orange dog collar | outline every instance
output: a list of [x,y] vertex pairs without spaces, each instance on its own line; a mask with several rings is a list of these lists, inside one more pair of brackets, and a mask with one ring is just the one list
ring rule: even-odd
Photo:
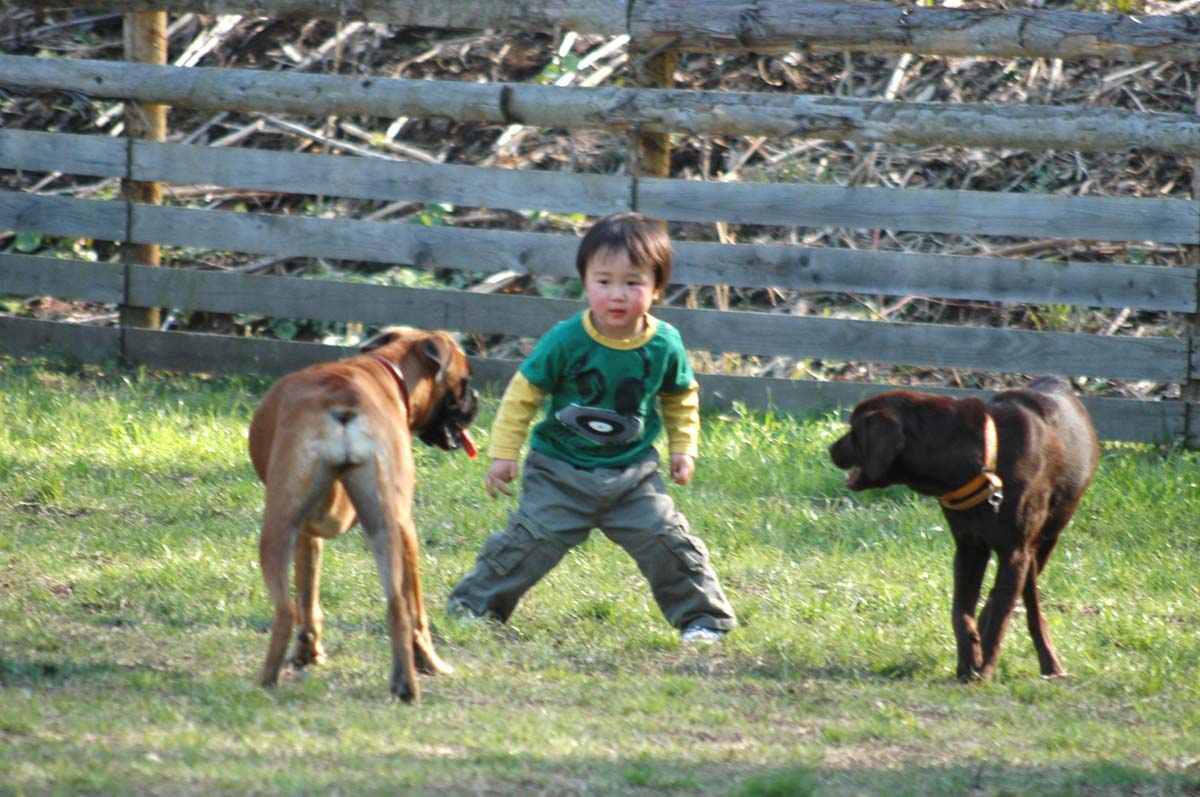
[[997,457],[997,433],[993,418],[989,415],[985,415],[984,432],[984,461],[981,473],[962,487],[941,496],[938,501],[942,507],[952,510],[967,510],[987,500],[994,512],[998,512],[1003,498],[1003,481],[995,472]]

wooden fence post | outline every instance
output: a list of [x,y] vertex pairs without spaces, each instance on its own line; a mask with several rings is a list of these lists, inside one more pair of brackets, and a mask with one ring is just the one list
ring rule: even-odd
[[[1200,314],[1193,313],[1186,324],[1188,339],[1188,377],[1181,390],[1181,397],[1186,403],[1183,443],[1185,447],[1193,449],[1200,448],[1200,381],[1194,375],[1200,367]],[[1200,269],[1200,247],[1187,246],[1183,266]],[[1200,286],[1198,286],[1197,298],[1200,303]]]
[[[124,43],[127,61],[165,65],[167,52],[167,16],[164,11],[130,12],[124,18]],[[136,140],[165,141],[167,106],[160,104],[127,102],[125,106],[125,125],[130,147],[136,146]],[[156,243],[134,243],[129,240],[131,223],[127,223],[126,237],[121,246],[122,261],[127,267],[134,264],[153,266],[160,266],[160,246]],[[159,205],[163,202],[161,183],[137,181],[128,178],[122,181],[123,194],[127,203],[141,203]],[[159,308],[140,308],[122,304],[120,311],[120,323],[122,327],[159,328],[161,321]],[[132,222],[132,205],[126,218]],[[126,281],[126,296],[128,296],[128,275]]]
[[[1186,326],[1188,341],[1188,371],[1187,380],[1182,387],[1181,397],[1187,404],[1186,408],[1183,444],[1188,448],[1200,448],[1200,379],[1196,375],[1200,370],[1200,309],[1189,316]],[[1189,245],[1184,247],[1183,266],[1200,270],[1200,246]],[[1193,168],[1192,191],[1194,201],[1200,204],[1200,174],[1196,173],[1200,165],[1200,159],[1192,159]],[[1197,283],[1197,303],[1200,308],[1200,283]]]
[[[639,127],[635,127],[631,130],[628,151],[630,159],[629,168],[631,176],[670,177],[670,132],[648,132]],[[646,88],[673,88],[673,74],[678,58],[677,50],[665,48],[645,49],[632,39],[629,54],[637,85]],[[632,206],[638,211],[636,179]]]

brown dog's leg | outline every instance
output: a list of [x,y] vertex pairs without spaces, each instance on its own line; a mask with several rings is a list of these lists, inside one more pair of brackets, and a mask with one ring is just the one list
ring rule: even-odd
[[295,577],[297,606],[299,614],[299,627],[296,649],[292,660],[293,666],[300,667],[323,664],[325,659],[321,638],[323,627],[323,614],[319,602],[320,572],[324,541],[319,537],[313,536],[305,530],[299,536],[295,549]]
[[1024,586],[1031,567],[1035,562],[1025,549],[1018,549],[999,556],[996,579],[988,599],[984,622],[980,630],[982,651],[982,664],[979,674],[982,679],[989,680],[994,676],[998,661],[1000,648],[1019,595],[1024,591]]
[[387,613],[393,644],[393,665],[390,683],[390,692],[404,702],[417,702],[419,698],[419,690],[417,685],[411,611],[400,584],[395,584],[395,589],[388,594]]
[[952,604],[952,625],[955,635],[958,655],[957,676],[960,681],[966,682],[975,678],[982,665],[979,630],[976,625],[975,614],[990,553],[987,547],[961,543],[956,548],[953,567],[954,577],[954,591]]
[[392,650],[393,663],[390,688],[393,695],[405,702],[415,702],[420,698],[416,679],[414,626],[412,610],[404,590],[405,547],[401,538],[402,530],[398,517],[399,503],[409,499],[400,496],[393,479],[381,477],[377,461],[349,470],[341,478],[356,511],[370,549],[374,556],[387,604],[387,618]]
[[1038,544],[1035,558],[1028,576],[1023,597],[1027,614],[1027,622],[1030,634],[1038,656],[1041,673],[1044,677],[1065,677],[1066,673],[1059,660],[1053,646],[1044,616],[1040,609],[1040,598],[1037,585],[1037,581],[1058,541],[1060,531],[1070,519],[1070,512],[1065,519],[1054,519],[1048,523]]
[[1031,565],[1030,571],[1027,576],[1023,594],[1023,599],[1026,610],[1028,628],[1038,656],[1041,673],[1044,677],[1064,677],[1066,673],[1059,661],[1053,646],[1045,619],[1041,611],[1037,585],[1037,577],[1034,571],[1035,565]]
[[260,564],[265,584],[274,609],[268,653],[259,678],[259,685],[273,688],[278,682],[278,677],[290,639],[295,617],[295,608],[288,583],[289,567],[294,536],[294,525],[271,520],[272,515],[268,514],[260,537]]
[[401,536],[403,547],[403,586],[414,626],[414,649],[416,666],[423,675],[452,674],[453,669],[436,653],[422,591],[419,568],[419,545],[417,532],[411,519],[401,522]]
[[367,537],[376,559],[387,602],[387,617],[392,648],[393,664],[390,685],[391,693],[406,703],[419,700],[419,692],[416,679],[414,626],[411,607],[408,602],[403,581],[404,567],[402,560],[402,547],[397,544],[397,535],[378,529],[367,529]]

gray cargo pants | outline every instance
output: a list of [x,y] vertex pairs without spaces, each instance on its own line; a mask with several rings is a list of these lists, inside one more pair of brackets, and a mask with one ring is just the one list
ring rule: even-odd
[[665,618],[680,630],[694,624],[723,632],[736,626],[736,618],[712,568],[703,542],[690,534],[686,518],[677,512],[658,472],[658,453],[653,451],[646,459],[623,469],[585,469],[532,451],[525,461],[520,507],[511,514],[508,527],[488,537],[479,553],[474,570],[457,583],[447,602],[450,614],[468,613],[507,621],[522,595],[552,569],[571,548],[585,541],[592,528],[597,528],[631,555],[650,584],[653,595]]

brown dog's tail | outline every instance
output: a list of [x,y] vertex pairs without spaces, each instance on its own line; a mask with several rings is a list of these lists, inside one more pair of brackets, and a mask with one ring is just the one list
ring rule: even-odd
[[339,423],[344,426],[348,424],[356,418],[357,418],[360,412],[357,407],[342,405],[335,405],[328,408],[329,414]]

